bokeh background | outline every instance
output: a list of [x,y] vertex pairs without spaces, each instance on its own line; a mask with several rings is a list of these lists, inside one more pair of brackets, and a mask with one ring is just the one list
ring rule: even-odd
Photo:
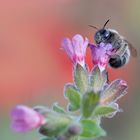
[[[111,20],[107,27],[116,29],[130,41],[137,49],[140,53],[140,0],[23,0],[0,0],[0,140],[39,140],[39,135],[35,131],[24,134],[18,134],[13,132],[10,128],[10,111],[16,104],[25,104],[29,106],[33,106],[39,104],[51,106],[52,102],[58,101],[61,105],[65,105],[66,103],[63,96],[63,87],[65,83],[72,82],[72,67],[71,63],[64,52],[60,48],[62,38],[66,36],[71,37],[76,34],[79,33],[89,38],[91,42],[94,42],[93,37],[95,30],[87,26],[90,24],[101,27],[109,17]],[[140,56],[136,59],[132,58],[129,64],[123,68],[118,70],[109,69],[110,79],[122,78],[128,82],[129,88],[129,93],[120,101],[120,105],[123,109],[124,113],[117,114],[113,119],[104,119],[102,126],[106,129],[108,133],[107,137],[101,138],[98,140],[140,140],[140,82]],[[92,67],[90,52],[88,49],[87,61],[90,67]]]

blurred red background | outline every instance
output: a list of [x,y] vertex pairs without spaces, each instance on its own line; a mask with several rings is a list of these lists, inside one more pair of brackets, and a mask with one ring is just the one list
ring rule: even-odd
[[[95,31],[87,26],[90,24],[101,27],[108,18],[112,18],[108,26],[108,27],[116,29],[123,35],[127,37],[137,48],[139,51],[139,25],[140,21],[139,17],[139,1],[137,0],[132,1],[128,0],[119,1],[106,0],[102,1],[94,0],[47,0],[5,0],[0,2],[0,106],[1,114],[9,114],[10,110],[17,104],[38,104],[40,103],[45,104],[50,104],[54,101],[59,101],[63,104],[64,101],[63,96],[63,87],[65,83],[72,82],[72,66],[70,61],[66,55],[65,52],[60,49],[62,37],[71,37],[76,34],[79,33],[89,38],[92,43]],[[122,100],[128,102],[128,98],[131,99],[136,98],[134,92],[137,92],[139,87],[139,77],[138,79],[139,65],[138,59],[131,59],[131,62],[123,68],[118,70],[113,70],[109,68],[110,79],[122,78],[128,82],[129,88],[129,94]],[[88,49],[87,56],[87,61],[91,68],[92,66],[90,52]],[[3,138],[5,139],[6,134]]]
[[[65,82],[70,79],[71,81],[71,64],[65,54],[60,50],[60,46],[62,38],[66,36],[71,37],[76,33],[80,33],[84,36],[87,36],[93,43],[93,34],[95,32],[88,28],[86,20],[90,19],[94,19],[88,22],[93,25],[94,21],[99,26],[101,26],[107,18],[105,17],[100,20],[102,22],[97,22],[94,16],[89,17],[88,11],[84,13],[88,15],[86,16],[81,14],[82,10],[82,5],[76,9],[73,5],[78,5],[79,3],[75,1],[66,1],[62,0],[54,1],[44,1],[46,0],[36,1],[29,0],[27,1],[20,1],[16,0],[14,1],[4,1],[0,6],[0,15],[1,19],[0,26],[0,68],[0,105],[8,108],[12,106],[18,102],[26,100],[30,100],[35,95],[34,91],[39,91],[35,94],[41,94],[38,92],[44,88],[48,89],[52,88],[56,88],[60,86]],[[120,72],[124,74],[122,69],[117,71],[111,72],[111,77],[115,78],[114,74],[120,75]],[[88,61],[91,67],[90,56],[90,51],[88,54]],[[68,13],[64,13],[67,7]],[[70,8],[74,8],[71,12]],[[131,73],[134,69],[130,69]],[[59,96],[63,96],[60,93]],[[75,14],[74,13],[77,10]]]

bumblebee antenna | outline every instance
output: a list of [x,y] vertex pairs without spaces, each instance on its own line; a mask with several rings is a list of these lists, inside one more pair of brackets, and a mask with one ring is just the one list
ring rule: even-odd
[[111,19],[108,19],[103,26],[103,28],[105,28],[107,24],[110,20]]
[[93,28],[97,30],[99,29],[97,27],[92,25],[88,25],[88,26]]

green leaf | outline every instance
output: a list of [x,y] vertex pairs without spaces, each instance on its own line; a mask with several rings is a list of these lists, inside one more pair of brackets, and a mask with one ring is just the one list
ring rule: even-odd
[[81,135],[82,137],[91,138],[95,138],[100,136],[104,136],[107,134],[105,132],[95,121],[91,120],[82,120],[81,123],[83,129]]
[[95,94],[93,91],[89,91],[91,92],[88,92],[83,95],[81,107],[82,113],[84,118],[87,118],[91,116],[93,112],[93,111],[97,105],[99,101],[99,94]]
[[96,107],[96,108],[94,112],[94,116],[103,116],[107,115],[116,111],[116,108],[114,108],[110,106],[100,106]]
[[96,66],[92,71],[90,77],[90,84],[94,91],[95,92],[97,93],[100,92],[107,81],[107,72],[105,71],[101,72],[98,66]]
[[74,81],[77,87],[80,91],[81,93],[85,93],[88,89],[88,72],[79,64],[77,64],[74,68]]
[[71,121],[72,121],[71,118],[70,118],[64,114],[59,114],[55,112],[50,112],[47,116],[47,123],[40,127],[39,131],[42,135],[50,137],[54,137],[59,135],[60,133],[64,132],[66,128],[70,125]]
[[54,103],[53,108],[52,106],[53,111],[60,113],[66,113],[64,109],[65,108],[60,107],[57,103]]
[[73,104],[68,104],[68,111],[74,112],[72,111],[78,111],[76,110],[80,108],[79,107],[77,108],[78,107],[71,105]]
[[66,97],[69,101],[70,102],[68,107],[69,109],[69,111],[75,111],[79,109],[80,107],[81,98],[80,95],[79,91],[75,88],[75,86],[71,84],[67,84],[65,87],[65,95]]

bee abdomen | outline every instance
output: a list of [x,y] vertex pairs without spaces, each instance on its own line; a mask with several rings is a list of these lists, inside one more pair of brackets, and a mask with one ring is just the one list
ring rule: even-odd
[[125,55],[122,56],[116,55],[112,57],[111,57],[109,61],[109,65],[114,68],[119,68],[126,64],[127,63],[127,59]]

